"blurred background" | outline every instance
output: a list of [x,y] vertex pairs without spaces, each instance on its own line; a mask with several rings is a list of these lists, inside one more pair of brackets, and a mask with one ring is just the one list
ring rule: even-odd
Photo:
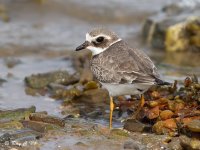
[[62,58],[69,52],[73,51],[81,43],[85,40],[85,33],[96,27],[106,27],[116,32],[121,37],[129,43],[132,47],[144,50],[153,60],[156,64],[164,79],[171,82],[175,79],[181,80],[188,76],[195,74],[200,77],[200,57],[199,52],[200,44],[199,39],[200,35],[199,18],[199,0],[169,0],[165,1],[157,0],[105,0],[97,1],[89,0],[85,1],[79,0],[0,0],[0,78],[7,81],[0,90],[0,108],[21,107],[32,104],[38,105],[37,108],[42,110],[48,104],[48,109],[54,114],[59,113],[58,106],[47,97],[43,103],[37,104],[33,99],[40,102],[40,98],[27,96],[24,92],[23,81],[25,76],[35,73],[40,73],[50,71],[57,69],[66,69],[70,72],[74,72],[70,61],[63,61]]

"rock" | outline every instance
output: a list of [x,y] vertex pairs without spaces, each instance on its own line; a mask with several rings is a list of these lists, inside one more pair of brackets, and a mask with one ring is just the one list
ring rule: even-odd
[[164,122],[163,121],[159,121],[155,123],[152,128],[153,132],[155,132],[157,134],[164,134],[168,133],[168,129],[164,128]]
[[163,97],[159,99],[159,104],[167,104],[169,99],[168,99],[164,97]]
[[[73,53],[75,54],[71,57],[70,58],[72,59],[72,63],[73,67],[78,71],[76,72],[82,72],[84,68],[85,69],[89,69],[90,63],[90,59],[92,55],[91,55],[92,53],[88,50],[84,50],[86,51],[81,51],[78,53]],[[88,70],[84,71],[87,72],[87,71]]]
[[200,140],[193,138],[192,139],[185,136],[181,136],[179,137],[180,139],[181,145],[184,149],[191,150],[199,150],[200,148]]
[[46,123],[49,123],[57,125],[61,127],[64,127],[65,126],[65,122],[64,119],[62,119],[57,117],[51,116],[45,114],[37,113],[34,113],[30,114],[29,118],[31,119],[29,120],[42,122]]
[[23,127],[22,123],[18,121],[12,121],[8,122],[1,122],[0,125],[0,129],[22,129]]
[[11,57],[7,58],[5,58],[4,61],[5,65],[9,68],[12,68],[16,66],[17,65],[22,63],[19,59]]
[[200,132],[200,120],[193,120],[187,124],[188,129],[193,132]]
[[29,128],[35,131],[43,133],[50,131],[48,130],[53,130],[60,129],[60,127],[56,125],[48,123],[39,122],[35,121],[22,121],[22,123],[24,127]]
[[153,108],[154,107],[158,106],[159,104],[159,102],[157,101],[149,101],[149,106]]
[[143,137],[141,142],[143,142],[141,143],[147,145],[147,149],[154,150],[168,149],[167,148],[167,144],[171,139],[172,138],[167,135],[161,135],[149,134]]
[[80,74],[80,78],[79,82],[83,84],[87,83],[88,82],[93,80],[93,74],[89,68],[85,68],[80,72],[81,76]]
[[170,100],[168,100],[168,107],[171,111],[175,111],[175,105],[174,101]]
[[8,15],[7,8],[4,6],[6,5],[0,4],[0,18],[5,22],[9,22],[10,18]]
[[72,106],[74,105],[65,105],[67,106],[62,106],[61,109],[61,111],[62,109],[61,114],[67,116],[64,118],[62,119],[72,118],[76,118],[80,117],[80,109],[77,107]]
[[0,78],[0,86],[4,85],[2,84],[8,81],[7,80]]
[[34,145],[38,142],[35,141],[40,138],[41,136],[42,138],[42,134],[38,132],[33,131],[33,130],[26,129],[24,130],[15,131],[11,133],[6,133],[1,136],[0,137],[0,143],[12,145],[10,146],[19,146],[21,147],[30,145]]
[[127,141],[124,143],[124,147],[122,148],[127,149],[140,150],[146,150],[146,146],[141,143],[137,141]]
[[84,90],[96,89],[100,87],[99,86],[97,82],[93,81],[91,81],[87,82],[84,86]]
[[[196,113],[196,116],[194,115],[193,117],[186,117],[182,119],[182,122],[185,124],[183,125],[187,125],[194,120],[199,120],[200,120],[200,118],[199,113]],[[194,122],[197,123],[197,124],[194,125],[193,128],[194,126],[198,128],[198,125],[197,125],[198,123],[196,121]],[[178,118],[178,122],[180,119],[181,118]],[[195,114],[195,111],[194,113]]]
[[165,120],[171,118],[172,117],[174,113],[170,110],[163,110],[165,111],[161,111],[160,116],[161,120]]
[[150,119],[154,119],[158,117],[159,117],[159,106],[157,106],[148,110],[146,116],[148,116],[146,117]]
[[177,127],[176,123],[174,119],[168,119],[164,121],[159,121],[154,124],[152,128],[153,131],[157,134],[168,134],[170,132],[175,131]]
[[[90,118],[95,119],[103,115],[103,114],[104,113],[99,110],[95,110],[91,112],[86,112],[88,111],[81,110],[80,112],[82,113],[80,115],[89,117]],[[86,107],[86,109],[87,109],[87,108]]]
[[86,103],[91,104],[107,103],[109,103],[109,95],[107,90],[103,89],[93,89],[85,91],[78,97],[77,96],[77,101]]
[[127,119],[129,120],[125,121],[124,128],[125,129],[129,131],[136,132],[141,132],[146,131],[150,129],[150,126],[144,124],[134,119]]
[[112,135],[124,136],[127,137],[129,135],[126,130],[120,129],[112,129],[111,132]]
[[53,71],[55,72],[51,72],[40,74],[32,75],[30,76],[25,78],[25,82],[29,87],[38,89],[39,88],[43,88],[50,84],[51,83],[55,83],[64,85],[68,85],[76,83],[79,81],[79,75],[77,74],[71,75],[66,71]]
[[82,146],[88,146],[84,143],[82,142],[78,142],[76,143],[75,144],[75,145]]
[[182,101],[184,100],[176,99],[174,105],[174,110],[175,112],[179,112],[181,110],[185,108],[185,103]]
[[64,101],[64,103],[66,103],[70,102],[76,98],[74,97],[77,97],[81,95],[82,91],[76,88],[64,89],[66,88],[61,89],[62,88],[58,89],[54,89],[52,92],[51,90],[51,97],[55,99],[63,99]]
[[1,136],[0,137],[0,143],[4,143],[10,140],[11,135],[8,133],[6,133]]
[[169,15],[179,14],[184,11],[183,8],[184,7],[181,7],[178,5],[174,3],[171,4],[166,6],[165,5],[162,9],[162,13],[163,12]]
[[172,139],[168,146],[169,146],[170,150],[183,150],[182,145],[181,147],[180,141],[178,137],[176,137],[172,138]]
[[31,136],[35,136],[35,139],[41,138],[42,137],[42,133],[34,131],[35,130],[27,129],[21,129],[23,130],[18,130],[14,132],[11,133],[13,134],[11,134],[14,139],[19,138],[27,137]]
[[79,82],[83,84],[87,83],[88,82],[93,80],[93,75],[90,69],[90,60],[92,55],[91,55],[92,53],[88,50],[84,50],[86,51],[81,51],[78,53],[74,53],[74,55],[70,58],[72,58],[72,62],[73,66],[77,71],[78,72],[80,73],[80,78]]
[[29,87],[25,87],[25,91],[27,95],[36,96],[38,96],[38,94],[42,96],[45,96],[46,92],[47,94],[47,89],[37,89]]
[[154,99],[156,99],[160,98],[160,93],[158,91],[154,91],[151,93],[151,97]]
[[[179,128],[181,128],[188,124],[194,120],[199,120],[200,118],[200,116],[193,116],[195,117],[190,117],[184,118],[180,120],[180,118],[172,118],[162,121],[158,121],[154,124],[152,128],[155,133],[160,134],[165,134],[175,132],[177,130],[177,124],[182,124],[182,126],[178,127]],[[195,124],[193,127],[196,126]]]
[[[152,47],[160,49],[165,49],[168,51],[199,51],[200,47],[200,24],[199,26],[200,19],[200,15],[199,17],[200,12],[198,3],[194,8],[181,8],[181,6],[179,6],[175,4],[176,5],[171,5],[172,9],[166,8],[165,6],[164,12],[160,12],[156,15],[147,19],[143,28],[143,36],[146,42],[150,44]],[[178,11],[174,11],[174,9],[178,9]],[[170,14],[169,11],[173,11]]]
[[76,146],[88,148],[88,145],[82,142],[79,142],[75,143]]
[[17,120],[15,121],[19,120],[23,120],[29,118],[29,116],[30,114],[35,112],[36,111],[36,107],[34,106],[29,107],[31,108],[21,108],[13,110],[0,111],[0,122],[3,122],[8,121],[6,122],[13,120]]

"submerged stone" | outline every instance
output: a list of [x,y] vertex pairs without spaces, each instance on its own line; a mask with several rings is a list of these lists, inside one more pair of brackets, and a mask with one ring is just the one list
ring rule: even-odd
[[107,90],[103,89],[92,89],[90,90],[84,91],[78,98],[77,96],[77,101],[86,103],[91,104],[106,103],[110,102],[109,101],[109,95]]
[[65,125],[65,120],[57,117],[51,116],[45,114],[37,113],[33,113],[31,114],[30,114],[29,118],[31,118],[29,119],[33,121],[37,121],[41,122],[54,124],[59,126],[64,127]]
[[23,120],[29,118],[29,116],[30,114],[35,112],[36,111],[36,107],[34,106],[29,107],[31,108],[21,108],[13,110],[0,111],[0,122],[10,121],[13,120],[17,120],[15,121],[19,120]]
[[36,140],[40,138],[41,136],[42,138],[42,134],[38,132],[32,130],[26,129],[22,130],[15,131],[11,133],[6,133],[1,136],[0,137],[0,143],[9,145],[14,146],[18,146],[22,147],[30,145],[34,145],[38,143],[37,142]]
[[48,132],[50,130],[55,130],[60,129],[60,127],[56,125],[48,123],[33,121],[22,121],[22,125],[23,123],[24,127],[29,128],[35,131],[43,133]]
[[199,150],[200,148],[200,140],[199,139],[191,138],[193,139],[186,137],[188,136],[180,136],[180,139],[179,137],[181,144],[181,145],[184,149],[193,150]]
[[0,125],[0,129],[19,129],[23,128],[23,126],[21,122],[17,121],[11,121],[9,122],[1,122]]
[[127,137],[129,135],[126,130],[120,129],[112,129],[111,132],[112,135],[124,136]]
[[146,125],[134,119],[129,119],[125,122],[124,126],[124,130],[125,129],[129,131],[136,132],[141,132],[146,131],[150,129],[150,126],[148,125]]
[[12,68],[21,63],[22,63],[19,59],[11,57],[7,57],[9,58],[5,58],[4,61],[5,65],[9,68]]
[[55,83],[65,85],[67,85],[75,83],[79,81],[79,77],[78,74],[71,75],[66,71],[53,71],[55,72],[51,72],[40,74],[32,75],[25,78],[25,81],[27,85],[28,86],[32,88],[43,88],[50,84],[51,83]]

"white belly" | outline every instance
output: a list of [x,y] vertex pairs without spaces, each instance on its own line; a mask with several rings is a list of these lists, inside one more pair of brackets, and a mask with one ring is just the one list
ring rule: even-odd
[[102,86],[108,90],[111,97],[112,96],[128,95],[134,95],[141,94],[148,90],[153,84],[146,84],[142,83],[144,84],[139,83],[133,84],[114,84],[106,83],[102,83]]

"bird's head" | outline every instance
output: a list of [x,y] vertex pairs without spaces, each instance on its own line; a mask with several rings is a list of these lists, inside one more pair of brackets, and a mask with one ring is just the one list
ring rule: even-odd
[[96,28],[98,29],[93,29],[91,32],[87,33],[86,34],[86,41],[82,44],[76,48],[76,52],[77,51],[85,49],[89,49],[92,52],[93,56],[102,53],[104,51],[113,44],[121,40],[115,33],[106,29],[100,28]]

